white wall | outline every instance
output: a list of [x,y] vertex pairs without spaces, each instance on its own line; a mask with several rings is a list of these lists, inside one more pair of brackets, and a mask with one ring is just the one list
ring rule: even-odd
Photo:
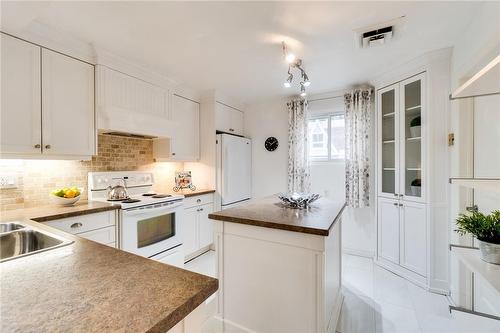
[[[245,109],[245,136],[252,138],[252,194],[254,198],[257,198],[287,191],[287,170],[288,148],[288,121],[286,105],[286,99],[282,98],[274,98],[276,99],[265,100],[250,104]],[[279,144],[278,149],[273,152],[269,152],[265,149],[264,144],[265,140],[271,136],[277,137]]]

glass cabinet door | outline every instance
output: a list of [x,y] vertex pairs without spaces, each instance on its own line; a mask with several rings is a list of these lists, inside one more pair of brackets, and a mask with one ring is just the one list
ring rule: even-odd
[[398,84],[396,84],[385,88],[378,91],[379,123],[379,162],[379,178],[380,182],[379,187],[379,191],[381,195],[394,198],[398,195],[398,160],[399,156],[398,149],[399,145],[398,140],[398,121],[399,117],[398,112],[398,107],[399,91]]
[[401,192],[406,197],[411,197],[418,201],[423,197],[422,186],[424,181],[423,177],[422,168],[423,164],[422,159],[422,144],[423,112],[423,84],[424,76],[421,74],[401,82],[401,113],[400,120],[401,136],[400,140],[401,148],[401,156],[405,156],[401,160],[401,177],[400,182]]

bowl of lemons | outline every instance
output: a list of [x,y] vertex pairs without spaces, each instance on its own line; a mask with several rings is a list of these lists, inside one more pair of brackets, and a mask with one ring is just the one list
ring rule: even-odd
[[77,202],[80,198],[81,193],[82,189],[75,187],[64,187],[66,188],[57,189],[51,192],[50,196],[55,204],[66,206],[72,205]]

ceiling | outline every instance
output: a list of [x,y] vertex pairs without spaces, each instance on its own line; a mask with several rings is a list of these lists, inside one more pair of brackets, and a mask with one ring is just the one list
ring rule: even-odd
[[[452,46],[481,4],[477,2],[180,2],[146,2],[142,1],[124,2],[100,1],[78,2],[2,2],[2,28],[20,32],[36,22],[67,33],[83,41],[94,44],[129,60],[145,66],[199,90],[217,89],[228,95],[248,103],[252,100],[293,94],[298,91],[298,84],[286,90],[282,84],[286,77],[287,66],[282,57],[281,41],[285,40],[292,51],[300,57],[312,83],[308,90],[309,94],[336,90],[363,83],[385,72],[395,65],[403,63],[428,51]],[[355,45],[353,30],[396,18],[406,14],[404,22],[396,31],[392,41],[384,45],[362,50]]]

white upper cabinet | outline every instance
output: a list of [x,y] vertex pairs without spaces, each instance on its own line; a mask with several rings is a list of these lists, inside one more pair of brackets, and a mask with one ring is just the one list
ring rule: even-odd
[[87,156],[95,154],[94,105],[94,66],[46,49],[42,49],[42,125],[43,139],[42,150],[45,155],[72,155]]
[[200,105],[196,102],[178,95],[173,95],[172,100],[172,120],[177,124],[171,142],[171,149],[172,159],[187,161],[195,161],[199,159],[200,153],[199,130],[199,119]]
[[216,130],[221,132],[239,135],[243,135],[244,119],[243,112],[219,102],[215,102],[215,120]]
[[95,154],[94,75],[94,66],[67,56],[40,47],[7,35],[2,34],[1,66],[2,98],[1,121],[1,152],[3,157],[26,158],[75,159],[88,159]]
[[1,79],[0,148],[1,152],[9,154],[13,153],[41,155],[41,108],[40,55],[41,49],[37,46],[1,33]]

